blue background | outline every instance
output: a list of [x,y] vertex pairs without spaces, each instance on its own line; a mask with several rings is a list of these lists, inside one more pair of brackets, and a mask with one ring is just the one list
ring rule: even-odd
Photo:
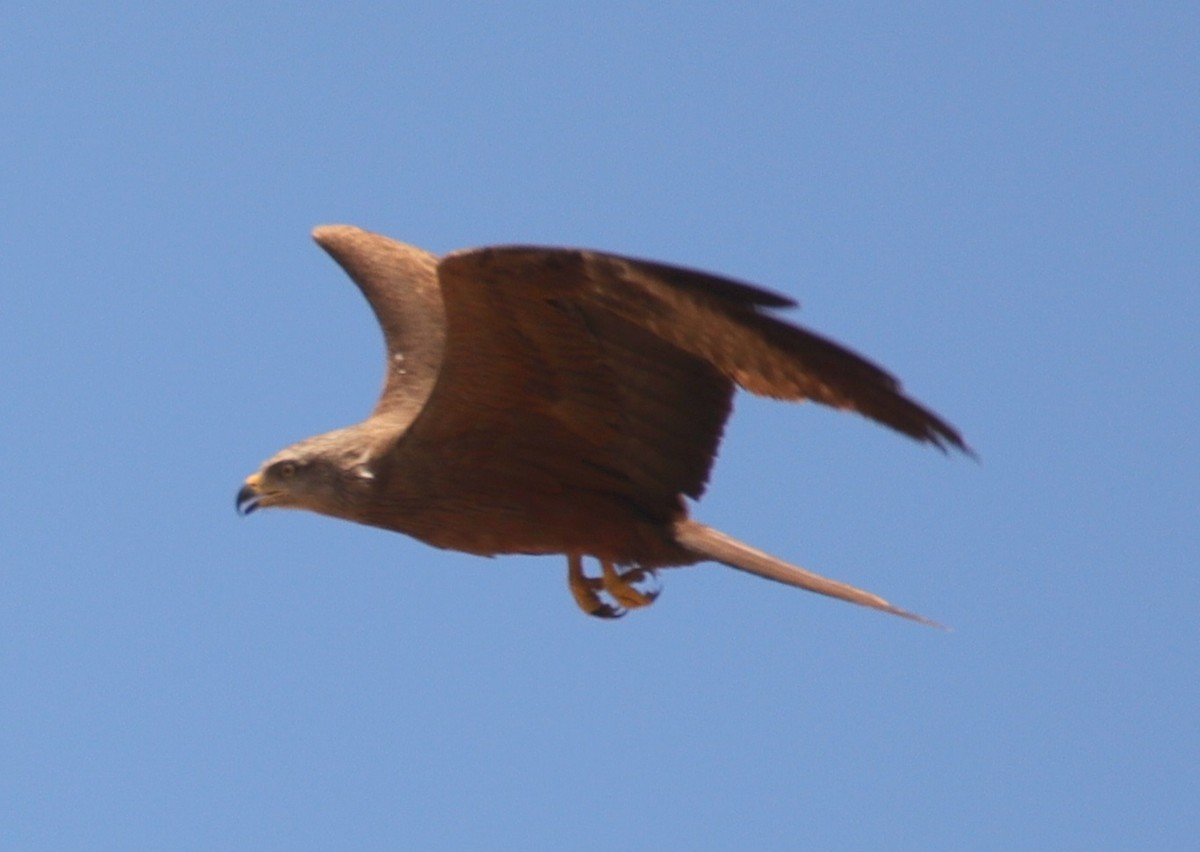
[[[1200,831],[1199,624],[1200,15],[1195,4],[764,4],[346,3],[8,4],[1,13],[0,464],[0,847],[15,849],[761,848],[1189,848]],[[699,518],[768,550],[956,626],[950,635],[707,565],[668,573],[658,605],[615,624],[584,618],[569,601],[561,558],[479,558],[435,551],[403,537],[294,512],[235,517],[232,498],[243,477],[285,443],[360,419],[372,406],[383,366],[380,336],[361,297],[306,235],[314,224],[352,222],[437,251],[517,241],[595,247],[723,272],[801,299],[800,321],[877,359],[966,434],[983,461],[944,457],[850,415],[741,397]]]

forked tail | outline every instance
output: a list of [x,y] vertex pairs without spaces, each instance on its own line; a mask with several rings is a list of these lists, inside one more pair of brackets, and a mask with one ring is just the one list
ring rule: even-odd
[[813,592],[886,612],[927,625],[947,629],[942,625],[921,615],[898,608],[879,596],[853,586],[827,578],[781,560],[731,537],[717,530],[690,519],[677,521],[674,527],[675,537],[679,544],[701,557],[772,580]]

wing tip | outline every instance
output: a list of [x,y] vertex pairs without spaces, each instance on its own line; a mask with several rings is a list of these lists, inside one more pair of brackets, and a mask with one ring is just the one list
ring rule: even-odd
[[324,246],[343,238],[357,236],[368,232],[356,226],[345,224],[328,224],[315,226],[311,232],[311,238],[320,245]]

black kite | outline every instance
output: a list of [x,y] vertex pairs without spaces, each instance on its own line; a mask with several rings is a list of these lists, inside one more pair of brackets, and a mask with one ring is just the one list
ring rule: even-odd
[[[388,355],[382,396],[366,421],[288,446],[247,479],[236,500],[243,513],[270,506],[299,508],[404,533],[431,545],[476,554],[566,554],[570,588],[582,610],[607,618],[652,602],[658,593],[654,569],[712,560],[777,581],[924,622],[873,594],[786,563],[689,518],[685,498],[699,499],[704,490],[736,387],[778,399],[815,402],[858,412],[919,441],[970,452],[955,428],[906,396],[891,375],[845,348],[769,314],[794,302],[761,289],[696,271],[585,250],[525,247],[496,247],[459,251],[442,257],[348,225],[317,228],[312,235],[360,287],[383,329]],[[600,577],[583,574],[585,555],[600,561]]]

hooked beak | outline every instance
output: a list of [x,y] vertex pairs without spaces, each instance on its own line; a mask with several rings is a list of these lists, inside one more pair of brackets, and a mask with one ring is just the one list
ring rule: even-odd
[[261,496],[260,486],[261,480],[260,474],[256,473],[247,478],[243,486],[238,492],[235,505],[236,511],[243,516],[247,516],[259,508],[259,500]]

